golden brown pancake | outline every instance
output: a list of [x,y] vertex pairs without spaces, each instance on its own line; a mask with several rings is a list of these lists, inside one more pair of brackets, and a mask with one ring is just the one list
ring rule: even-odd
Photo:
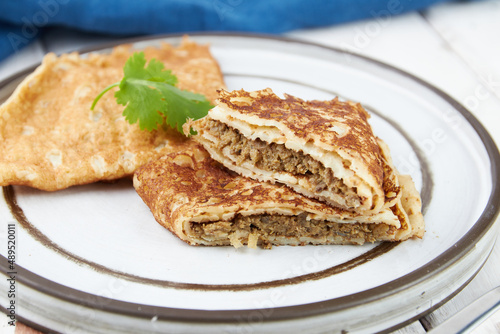
[[[41,65],[23,81],[12,95],[0,108],[0,186],[11,185],[25,185],[48,191],[63,189],[73,185],[85,184],[101,180],[112,180],[132,175],[137,168],[155,157],[184,149],[187,139],[178,132],[167,127],[151,133],[140,130],[137,124],[131,125],[122,116],[124,107],[117,104],[112,92],[106,93],[91,112],[90,107],[95,97],[108,85],[120,81],[123,76],[123,66],[133,51],[129,45],[117,46],[110,54],[90,54],[87,58],[74,53],[57,56],[53,54],[46,55]],[[164,43],[159,48],[149,47],[143,50],[147,59],[155,58],[164,63],[166,69],[170,69],[178,77],[178,87],[205,95],[209,100],[214,101],[217,96],[216,90],[225,87],[219,65],[210,53],[209,48],[185,39],[178,48]]]
[[280,182],[309,197],[316,198],[336,207],[362,213],[376,213],[394,204],[401,194],[395,170],[390,161],[390,155],[384,143],[374,135],[368,120],[369,115],[359,103],[343,102],[336,98],[329,101],[307,101],[288,95],[282,98],[274,94],[271,89],[248,92],[242,90],[230,92],[221,89],[216,107],[210,110],[207,117],[186,124],[184,128],[193,127],[199,134],[193,138],[203,145],[214,159],[241,175],[263,181]]
[[183,152],[172,153],[154,160],[137,170],[134,176],[134,188],[148,206],[157,221],[181,239],[191,245],[231,245],[238,247],[246,244],[251,247],[260,246],[268,249],[273,245],[342,244],[362,244],[366,242],[385,241],[400,241],[415,237],[422,237],[424,224],[420,209],[421,205],[419,196],[409,176],[400,176],[403,196],[395,202],[393,206],[372,215],[362,215],[330,206],[320,201],[302,195],[279,183],[260,182],[231,172],[209,157],[208,153],[200,146],[194,146]]

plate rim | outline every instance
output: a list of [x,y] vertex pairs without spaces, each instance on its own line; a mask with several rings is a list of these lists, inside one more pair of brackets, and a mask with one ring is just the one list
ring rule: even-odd
[[[123,44],[179,38],[185,36],[194,37],[234,37],[284,42],[319,48],[339,54],[343,54],[366,61],[407,78],[428,89],[448,103],[463,116],[479,138],[490,159],[490,169],[492,181],[492,187],[488,201],[481,215],[466,234],[458,240],[454,247],[448,249],[432,261],[403,276],[379,286],[349,295],[323,301],[288,306],[274,307],[272,315],[262,318],[264,322],[321,315],[351,308],[388,295],[393,295],[416,285],[447,269],[456,261],[466,255],[483,236],[491,229],[500,211],[500,187],[497,182],[500,169],[500,153],[493,139],[487,130],[472,113],[447,93],[424,80],[408,72],[386,63],[354,52],[331,46],[290,37],[255,33],[227,32],[195,32],[187,34],[181,33],[163,34],[142,36],[101,43],[75,50],[79,54],[99,51]],[[149,319],[156,315],[162,320],[201,322],[206,323],[222,322],[227,323],[238,323],[242,317],[246,318],[258,309],[221,310],[183,309],[179,308],[148,305],[130,302],[99,296],[62,285],[16,265],[19,282],[50,296],[70,302],[105,311]],[[31,72],[42,63],[38,62],[7,77],[0,82],[0,90],[22,76]],[[0,271],[4,274],[8,273],[7,259],[1,254]],[[459,292],[460,288],[442,301],[444,302]],[[427,313],[441,305],[439,302],[435,307],[429,309],[420,314]],[[96,297],[105,303],[92,302],[97,299],[89,296]]]

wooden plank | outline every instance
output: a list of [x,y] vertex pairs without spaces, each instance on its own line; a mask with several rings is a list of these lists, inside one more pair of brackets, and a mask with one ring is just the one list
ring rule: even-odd
[[425,329],[419,321],[416,321],[402,328],[392,332],[392,334],[422,334],[426,333],[426,330]]

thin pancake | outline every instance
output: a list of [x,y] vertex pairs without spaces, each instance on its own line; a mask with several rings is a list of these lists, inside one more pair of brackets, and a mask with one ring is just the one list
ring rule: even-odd
[[184,241],[192,245],[232,245],[236,247],[246,244],[252,247],[258,245],[268,248],[272,245],[341,244],[361,244],[365,242],[386,241],[399,241],[423,236],[423,220],[420,211],[420,200],[411,180],[404,176],[403,203],[398,199],[392,207],[372,215],[362,215],[329,206],[322,202],[304,196],[283,185],[256,181],[231,172],[209,157],[208,153],[201,146],[183,152],[173,153],[155,160],[140,168],[134,175],[134,188],[148,206],[158,222]]
[[186,124],[186,128],[193,127],[199,134],[193,138],[206,148],[214,159],[220,162],[230,169],[242,175],[264,181],[280,182],[307,196],[319,199],[337,207],[358,212],[374,213],[391,206],[398,197],[400,191],[393,167],[381,151],[379,139],[375,137],[368,121],[369,115],[358,103],[340,101],[336,98],[329,101],[307,101],[288,95],[283,99],[274,94],[269,88],[261,91],[247,92],[242,90],[230,92],[221,90],[217,105],[205,118]]
[[[168,128],[150,133],[140,130],[137,125],[131,125],[122,117],[123,106],[118,105],[112,93],[105,94],[94,110],[90,111],[92,101],[106,85],[122,80],[123,65],[133,51],[130,46],[118,46],[109,54],[90,54],[86,59],[75,53],[59,56],[50,53],[45,57],[41,66],[24,80],[12,95],[0,108],[0,186],[11,185],[25,185],[49,191],[63,189],[70,186],[104,180],[112,180],[132,175],[137,168],[156,156],[183,149],[186,144],[186,138],[175,131]],[[180,88],[204,94],[209,100],[214,101],[217,95],[216,90],[224,86],[223,79],[219,66],[210,53],[209,48],[184,39],[178,48],[164,43],[157,48],[149,47],[144,50],[147,59],[155,58],[160,61],[177,76]]]

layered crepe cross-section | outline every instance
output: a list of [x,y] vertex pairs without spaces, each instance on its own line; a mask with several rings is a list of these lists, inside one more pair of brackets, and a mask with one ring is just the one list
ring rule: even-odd
[[[22,82],[11,96],[0,108],[0,186],[13,185],[25,185],[48,191],[63,189],[73,185],[85,184],[103,180],[112,180],[132,175],[137,168],[156,156],[183,149],[188,139],[171,128],[156,130],[152,132],[142,131],[137,124],[130,125],[122,115],[124,107],[118,104],[112,94],[105,94],[93,110],[89,110],[93,100],[105,87],[122,79],[124,64],[134,51],[129,44],[116,47],[109,54],[93,53],[85,57],[74,53],[58,56],[49,53],[38,68]],[[148,60],[154,58],[161,62],[177,76],[179,88],[203,94],[213,103],[217,95],[217,90],[224,87],[223,77],[217,62],[212,56],[207,45],[199,45],[186,38],[177,47],[164,43],[156,47],[148,47],[142,50]]]
[[388,149],[382,141],[374,135],[368,120],[369,115],[359,103],[343,102],[336,98],[329,101],[307,101],[288,95],[282,98],[273,93],[271,88],[259,91],[249,92],[241,90],[229,92],[221,89],[216,107],[209,111],[208,116],[193,122],[186,123],[185,130],[191,127],[199,133],[193,138],[203,145],[213,158],[238,174],[258,180],[283,183],[303,195],[321,200],[329,204],[343,209],[366,214],[377,213],[386,208],[393,206],[400,196],[401,191]]
[[411,179],[407,176],[398,176],[403,194],[396,200],[393,206],[371,215],[362,215],[330,206],[320,201],[302,195],[279,183],[262,182],[241,176],[224,168],[221,164],[210,158],[208,153],[200,146],[193,145],[189,150],[170,154],[152,161],[139,169],[134,176],[134,186],[137,192],[150,209],[157,221],[181,239],[191,245],[226,245],[270,248],[273,245],[342,244],[362,244],[366,242],[385,241],[400,241],[423,235],[423,222],[420,199]]

